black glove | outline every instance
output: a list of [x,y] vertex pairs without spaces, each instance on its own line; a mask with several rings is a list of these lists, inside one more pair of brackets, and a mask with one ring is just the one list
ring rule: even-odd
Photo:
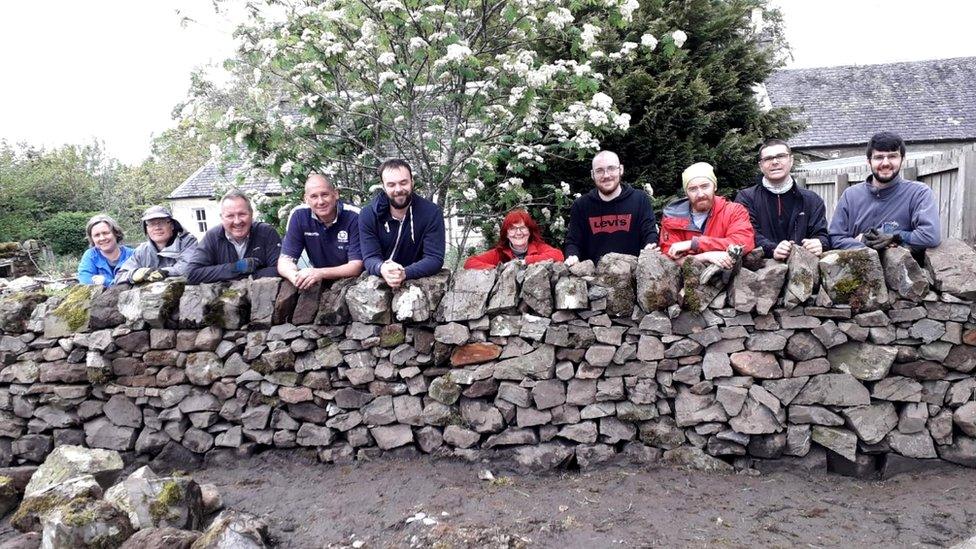
[[872,229],[864,233],[863,242],[866,246],[879,251],[889,247],[893,245],[897,245],[901,243],[901,237],[897,234],[889,234],[880,232],[876,229]]
[[258,267],[258,258],[249,257],[238,260],[234,265],[234,273],[242,273],[249,274],[254,272]]

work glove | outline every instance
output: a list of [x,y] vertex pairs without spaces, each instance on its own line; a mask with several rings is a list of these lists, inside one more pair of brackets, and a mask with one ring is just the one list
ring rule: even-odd
[[888,234],[880,232],[876,229],[872,229],[864,233],[863,242],[866,246],[879,251],[889,247],[892,245],[897,245],[902,242],[900,236],[897,234]]
[[258,260],[252,257],[249,257],[238,260],[234,265],[234,272],[237,273],[249,274],[254,272],[257,268],[258,264]]
[[161,281],[167,277],[167,275],[164,271],[157,269],[153,269],[146,277],[146,281],[150,283],[157,282]]
[[132,284],[139,284],[145,281],[152,270],[151,268],[143,267],[135,270],[131,277]]

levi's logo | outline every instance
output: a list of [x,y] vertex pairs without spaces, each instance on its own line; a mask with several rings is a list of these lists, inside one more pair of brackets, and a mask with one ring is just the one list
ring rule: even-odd
[[612,233],[620,231],[629,231],[631,224],[632,214],[620,214],[616,215],[593,216],[588,219],[592,234],[605,233]]

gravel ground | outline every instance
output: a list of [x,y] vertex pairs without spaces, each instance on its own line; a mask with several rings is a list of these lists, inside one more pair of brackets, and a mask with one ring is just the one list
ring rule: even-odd
[[264,515],[280,547],[557,547],[561,549],[623,546],[658,547],[907,547],[952,546],[976,532],[976,499],[972,498],[976,470],[942,464],[920,473],[903,474],[886,481],[865,481],[819,472],[792,471],[758,475],[703,473],[663,467],[646,468],[614,466],[593,471],[524,475],[494,471],[494,481],[478,479],[488,465],[450,460],[387,457],[351,465],[327,465],[296,453],[266,453],[210,467],[193,474],[198,481],[216,483],[227,507]]

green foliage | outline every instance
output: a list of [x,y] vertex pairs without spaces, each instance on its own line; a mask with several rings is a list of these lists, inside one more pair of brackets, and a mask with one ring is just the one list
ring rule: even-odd
[[36,235],[49,245],[55,254],[64,255],[69,254],[78,256],[83,253],[89,246],[85,232],[86,223],[94,213],[90,212],[82,212],[71,211],[56,213],[49,218],[41,222]]
[[[639,49],[636,58],[599,67],[607,74],[608,92],[622,111],[632,114],[630,129],[623,135],[609,135],[601,144],[603,149],[617,151],[625,168],[624,181],[640,188],[653,188],[657,208],[681,191],[680,174],[687,166],[703,160],[715,166],[719,181],[719,192],[728,195],[755,182],[758,147],[766,138],[789,138],[802,128],[790,119],[786,109],[762,110],[753,87],[763,82],[780,64],[786,48],[779,27],[781,17],[762,0],[689,0],[673,2],[645,0],[635,15],[635,24],[623,31],[625,40],[640,42],[644,32],[658,38],[657,55]],[[543,185],[561,181],[569,182],[574,192],[585,193],[592,188],[588,162],[547,162],[547,168],[525,178]],[[752,31],[751,10],[760,8],[769,27],[758,34]],[[676,47],[670,32],[682,28],[689,38],[681,48]]]

